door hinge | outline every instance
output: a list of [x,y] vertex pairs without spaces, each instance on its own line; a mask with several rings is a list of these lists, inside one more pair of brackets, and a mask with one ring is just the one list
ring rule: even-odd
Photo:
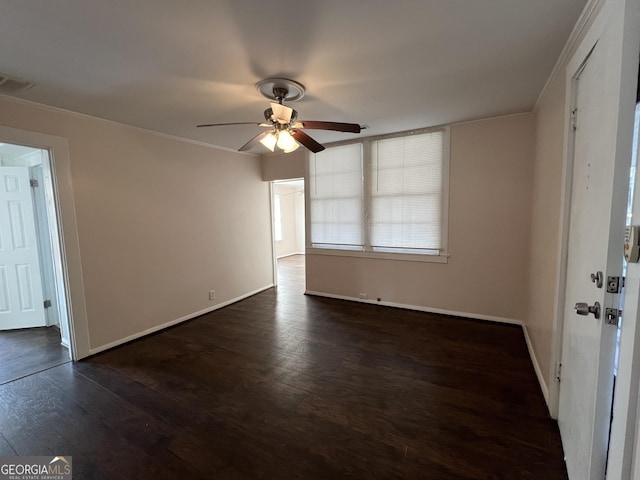
[[51,308],[52,306],[52,301],[50,300],[44,300],[44,308]]
[[573,131],[574,129],[574,132],[577,128],[577,108],[574,108],[571,112],[570,124]]
[[615,308],[605,308],[605,324],[617,326],[622,315],[622,310]]
[[37,179],[30,179],[30,187],[35,188],[39,186],[39,183]]
[[556,381],[560,382],[561,378],[561,370],[562,364],[559,362],[557,362],[555,368],[555,377]]
[[607,276],[607,293],[619,293],[624,285],[624,277],[616,276]]

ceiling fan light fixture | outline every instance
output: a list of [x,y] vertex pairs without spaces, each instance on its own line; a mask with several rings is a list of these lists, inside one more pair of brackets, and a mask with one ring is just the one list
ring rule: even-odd
[[288,154],[288,151],[293,151],[297,148],[298,144],[292,136],[287,130],[283,130],[279,132],[277,143],[277,146]]
[[275,134],[272,132],[267,135],[260,140],[260,142],[272,152],[274,152],[277,141],[278,140]]
[[291,148],[287,149],[284,150],[284,153],[290,153],[298,149],[300,145],[294,140],[293,146]]

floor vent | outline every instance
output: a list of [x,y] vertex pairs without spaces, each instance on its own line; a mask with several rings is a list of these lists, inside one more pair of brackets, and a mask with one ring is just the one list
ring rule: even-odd
[[34,83],[7,76],[3,74],[0,74],[0,94],[14,94],[26,91],[34,86]]

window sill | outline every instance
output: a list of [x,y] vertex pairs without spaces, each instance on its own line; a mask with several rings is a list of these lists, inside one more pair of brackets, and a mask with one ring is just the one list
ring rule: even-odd
[[336,249],[329,249],[313,247],[306,247],[306,255],[314,255],[337,256],[378,259],[400,261],[407,261],[429,263],[439,263],[444,264],[448,263],[450,255],[443,253],[438,255],[422,254],[399,253],[377,252]]

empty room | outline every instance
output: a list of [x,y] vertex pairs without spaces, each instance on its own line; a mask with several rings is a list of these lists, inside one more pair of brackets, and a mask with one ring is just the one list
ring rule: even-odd
[[640,382],[640,219],[640,189],[635,187],[640,43],[640,0],[323,1],[107,2],[2,1],[0,9],[0,478],[300,479],[640,479],[640,442],[637,438]]

